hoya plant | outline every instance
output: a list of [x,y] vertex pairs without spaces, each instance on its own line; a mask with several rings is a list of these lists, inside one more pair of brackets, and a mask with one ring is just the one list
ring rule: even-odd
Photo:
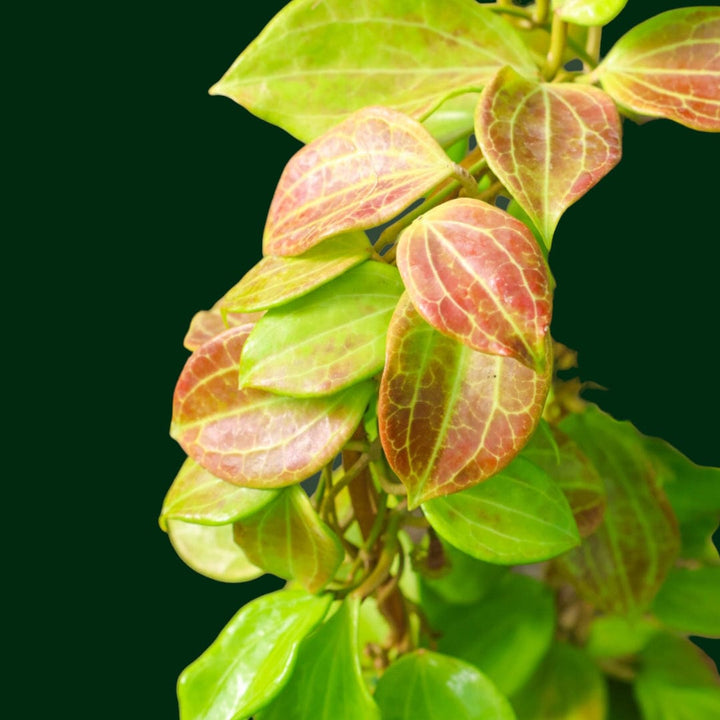
[[665,118],[701,132],[720,132],[720,7],[690,7],[664,12],[634,27],[601,57],[601,29],[621,12],[627,0],[539,0],[534,6],[461,0],[292,0],[242,53],[210,92],[230,98],[304,142],[278,180],[262,239],[263,258],[209,309],[194,316],[184,342],[190,353],[174,393],[171,433],[188,455],[163,504],[160,523],[180,557],[198,572],[223,582],[240,583],[269,573],[288,584],[241,607],[204,654],[183,671],[177,684],[181,720],[563,720],[720,718],[720,682],[711,662],[688,636],[720,637],[720,559],[711,539],[720,515],[720,470],[697,466],[668,444],[610,416],[582,397],[573,351],[550,336],[555,283],[548,255],[562,214],[621,161],[623,123]]

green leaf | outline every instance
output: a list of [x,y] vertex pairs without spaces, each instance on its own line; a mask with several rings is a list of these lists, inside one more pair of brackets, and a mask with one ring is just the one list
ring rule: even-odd
[[394,309],[403,291],[403,285],[396,268],[384,263],[370,261],[352,269],[309,294],[267,312],[250,333],[240,360],[240,387],[251,387],[298,397],[312,397],[332,394],[378,373],[384,365],[387,328]]
[[457,493],[425,502],[421,507],[432,527],[450,543],[469,555],[484,561],[508,565],[536,562],[557,556],[580,543],[580,537],[569,505],[564,495],[545,471],[522,457],[518,457],[508,466],[483,483]]
[[326,238],[352,231],[373,227],[388,221],[455,171],[455,166],[442,148],[419,122],[389,108],[374,106],[360,109],[344,121],[298,151],[287,164],[278,183],[268,214],[263,240],[263,254],[285,256],[303,253]]
[[538,429],[519,455],[543,469],[563,492],[569,503],[581,536],[586,537],[595,531],[602,521],[606,504],[604,485],[597,471],[587,457],[569,437],[555,428],[551,428],[544,420],[539,423]]
[[283,490],[277,499],[252,516],[234,524],[235,541],[254,564],[266,571],[288,580],[293,579],[297,581],[310,592],[317,593],[333,578],[345,555],[343,546],[336,534],[319,518],[303,488],[296,485]]
[[253,389],[237,390],[237,365],[248,331],[244,326],[227,330],[194,352],[185,365],[175,389],[171,434],[192,458],[217,477],[242,486],[266,488],[287,486],[305,480],[333,459],[352,435],[361,420],[374,386],[372,381],[356,385],[332,396],[306,399],[288,398]]
[[609,96],[597,88],[578,84],[540,83],[523,77],[510,68],[504,68],[484,89],[477,108],[475,128],[477,141],[491,169],[528,214],[542,235],[549,250],[557,223],[566,209],[581,197],[617,164],[621,155],[621,132],[620,119],[614,104]]
[[421,123],[444,148],[449,148],[460,140],[466,139],[474,131],[474,116],[480,93],[464,93],[446,100]]
[[181,673],[178,683],[178,695],[181,720],[244,720],[273,699],[289,679],[292,672],[300,643],[323,619],[332,599],[329,595],[317,597],[298,590],[285,589],[256,599],[244,606],[232,619],[209,648]]
[[720,7],[689,7],[675,9],[660,14],[634,27],[617,42],[594,73],[594,78],[599,79],[605,91],[618,103],[635,113],[651,117],[665,117],[696,130],[720,132]]
[[345,0],[294,0],[283,9],[248,47],[210,92],[228,96],[261,118],[278,125],[305,142],[315,138],[359,108],[377,104],[391,107],[421,120],[449,96],[465,90],[479,90],[498,68],[508,64],[527,76],[536,72],[532,59],[513,27],[487,9],[467,0],[419,3],[414,0],[362,0],[350,3]]
[[271,256],[265,257],[246,274],[239,283],[226,294],[222,304],[223,310],[227,312],[247,312],[266,309],[284,304],[310,292],[341,275],[353,267],[368,259],[373,250],[365,233],[357,232],[329,238],[299,256],[286,258]]
[[357,643],[359,600],[349,597],[339,607],[336,612],[302,643],[295,672],[276,699],[265,709],[256,716],[258,720],[380,720],[380,713],[363,680],[360,668]]
[[185,348],[193,352],[218,335],[231,327],[245,327],[248,332],[261,316],[262,312],[244,313],[223,313],[222,309],[225,299],[225,295],[213,305],[210,310],[197,312],[193,317],[183,342]]
[[584,651],[566,644],[556,643],[550,649],[538,670],[527,684],[512,699],[513,707],[519,720],[606,720],[606,690],[603,676]]
[[179,557],[192,569],[205,576],[218,581],[232,583],[246,582],[261,576],[265,572],[250,561],[246,554],[234,543],[232,525],[208,526],[170,518],[167,521],[167,532],[172,545]]
[[650,604],[678,554],[679,538],[676,519],[664,494],[657,484],[651,463],[644,449],[644,438],[630,423],[617,421],[590,405],[584,412],[568,415],[559,425],[560,429],[572,438],[597,469],[605,487],[607,502],[603,524],[578,547],[555,560],[556,567],[576,588],[581,596],[598,608],[610,613],[627,614],[639,613]]
[[593,658],[614,658],[634,655],[642,651],[652,637],[658,633],[657,622],[642,617],[634,618],[612,615],[606,615],[594,618],[588,629],[588,636],[585,648],[586,652]]
[[558,16],[567,22],[585,26],[601,26],[605,25],[615,18],[627,4],[628,0],[552,0],[552,8]]
[[708,637],[720,637],[720,567],[711,567],[692,569],[676,567],[672,569],[655,599],[652,608],[653,613],[668,627],[683,633]]
[[528,228],[498,208],[476,199],[458,197],[429,211],[414,221],[400,236],[397,253],[397,265],[413,304],[424,320],[436,329],[475,350],[495,355],[513,357],[532,368],[542,368],[546,361],[546,340],[552,313],[552,285],[544,257]]
[[525,683],[535,670],[550,646],[555,628],[555,616],[553,596],[549,588],[532,578],[511,572],[504,575],[477,604],[459,609],[457,605],[434,603],[423,603],[423,609],[427,612],[431,626],[443,632],[437,643],[439,651],[471,663],[488,676],[503,694],[510,696]]
[[668,635],[657,635],[646,647],[642,654],[640,670],[635,682],[635,692],[644,720],[709,720],[720,717],[720,679],[711,659],[688,640]]
[[473,666],[454,658],[421,649],[412,653],[404,655],[387,669],[379,680],[375,696],[384,720],[437,720],[441,718],[456,720],[516,720],[509,703],[490,680]]
[[532,433],[538,421],[548,389],[549,375],[536,373],[514,359],[477,352],[438,332],[423,320],[405,294],[399,303],[389,327],[386,363],[381,382],[378,410],[380,436],[386,456],[393,470],[407,488],[409,506],[414,507],[430,499],[467,488],[493,475],[510,462]]
[[203,468],[189,457],[181,468],[164,500],[159,521],[162,529],[167,530],[167,519],[177,519],[186,522],[207,525],[224,525],[257,512],[277,497],[278,491],[239,487],[216,477]]

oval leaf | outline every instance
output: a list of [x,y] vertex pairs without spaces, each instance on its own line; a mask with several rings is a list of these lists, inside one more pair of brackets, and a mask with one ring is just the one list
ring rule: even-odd
[[601,26],[605,25],[615,18],[627,4],[628,0],[552,0],[552,7],[556,14],[567,22],[585,26]]
[[412,302],[422,317],[437,330],[480,352],[516,358],[530,367],[542,367],[545,363],[545,345],[552,312],[552,288],[546,262],[532,234],[527,227],[503,211],[479,200],[461,197],[426,212],[401,234],[397,254],[397,264]]
[[580,547],[570,551],[555,561],[558,568],[585,599],[606,612],[624,614],[641,611],[649,605],[663,582],[678,553],[679,539],[676,519],[665,496],[659,487],[649,459],[643,448],[643,436],[628,422],[619,422],[590,405],[583,413],[568,415],[560,424],[560,429],[572,438],[596,468],[604,484],[607,500],[604,521],[598,530],[584,540]]
[[267,708],[257,715],[258,720],[380,720],[380,713],[363,680],[359,661],[358,646],[358,615],[359,603],[357,599],[348,598],[339,606],[338,610],[309,637],[301,644],[296,669],[289,681],[280,694]]
[[224,312],[223,308],[225,296],[215,303],[210,310],[197,312],[193,317],[188,330],[183,341],[183,347],[193,352],[218,335],[231,327],[244,327],[248,332],[261,316],[261,312],[244,313]]
[[418,122],[396,111],[382,107],[368,107],[360,110],[326,133],[297,152],[288,163],[275,190],[264,231],[263,254],[285,256],[303,253],[326,238],[350,231],[373,227],[388,221],[438,183],[452,174],[455,167],[442,148]]
[[274,123],[305,142],[314,139],[359,108],[377,104],[392,107],[418,119],[427,115],[445,98],[463,89],[480,89],[498,68],[508,64],[527,76],[537,72],[532,59],[511,25],[488,10],[466,0],[445,0],[441,3],[418,3],[413,0],[366,0],[349,4],[346,0],[294,0],[283,9],[248,47],[210,92],[230,97],[260,117]]
[[224,525],[257,512],[277,497],[278,491],[240,487],[217,478],[189,457],[181,468],[164,500],[160,517],[160,524],[163,529],[167,529],[167,520],[177,519],[185,522],[206,525]]
[[460,140],[468,137],[473,133],[475,109],[479,98],[479,93],[465,93],[448,99],[421,123],[444,148],[448,148]]
[[656,16],[634,27],[616,43],[594,74],[600,81],[605,91],[618,103],[634,112],[647,116],[668,118],[693,129],[720,132],[720,7],[690,7],[672,10]]
[[242,486],[265,488],[286,486],[306,479],[333,459],[351,436],[361,420],[374,386],[371,382],[356,385],[332,396],[307,399],[288,398],[252,389],[237,390],[237,365],[248,331],[244,326],[227,330],[204,345],[189,358],[175,388],[171,434],[191,457],[217,477]]
[[239,381],[241,385],[299,397],[307,397],[331,394],[378,373],[384,365],[387,328],[394,309],[403,290],[403,285],[396,268],[381,262],[367,262],[295,301],[269,311],[257,324],[249,336],[241,355]]
[[258,512],[234,525],[234,539],[254,564],[266,571],[288,580],[295,579],[310,592],[317,593],[331,580],[343,560],[345,553],[341,541],[319,517],[313,508],[304,489],[297,485],[283,490],[278,498]]
[[423,511],[433,528],[450,543],[471,556],[484,561],[508,565],[535,562],[554,557],[579,544],[580,539],[571,509],[564,495],[545,471],[522,457],[518,457],[509,466],[481,484],[451,495],[434,499],[423,504]]
[[178,555],[190,568],[203,575],[215,580],[232,583],[245,582],[261,576],[265,572],[252,563],[241,549],[234,543],[232,525],[208,526],[169,518],[167,522],[167,532],[172,545]]
[[441,718],[451,718],[455,720],[516,720],[509,703],[488,678],[471,665],[455,658],[421,649],[412,653],[404,655],[387,669],[378,682],[375,697],[381,711],[383,720],[437,720]]
[[532,433],[538,421],[549,386],[549,373],[538,374],[512,358],[489,355],[475,351],[436,331],[422,319],[405,294],[399,303],[388,330],[387,358],[380,389],[378,411],[381,442],[390,465],[408,490],[408,502],[412,508],[432,498],[456,492],[486,479],[506,466],[518,452]]
[[181,673],[178,683],[178,695],[181,720],[231,720],[248,717],[267,704],[280,691],[292,672],[300,643],[323,619],[331,602],[331,596],[312,596],[303,591],[285,589],[256,599],[244,606],[232,619],[209,648]]
[[510,68],[504,68],[484,90],[477,109],[475,129],[477,140],[491,169],[528,214],[544,237],[546,246],[550,247],[557,223],[566,209],[581,197],[617,164],[621,156],[621,129],[619,115],[610,97],[599,89],[588,86],[540,83],[522,77]]
[[289,258],[272,256],[265,257],[247,273],[239,283],[226,294],[222,304],[223,310],[227,312],[250,312],[279,306],[304,295],[339,276],[351,268],[368,259],[373,251],[366,234],[357,232],[343,235],[328,239],[299,256]]

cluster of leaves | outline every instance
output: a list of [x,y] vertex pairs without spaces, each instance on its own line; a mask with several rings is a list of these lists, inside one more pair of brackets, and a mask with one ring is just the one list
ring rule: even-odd
[[[720,131],[720,8],[686,8],[662,14],[630,30],[599,62],[600,28],[621,11],[626,0],[556,0],[521,9],[508,2],[481,5],[471,0],[293,0],[248,47],[214,88],[306,142],[282,173],[268,214],[261,261],[209,311],[196,314],[185,340],[190,356],[176,387],[171,432],[189,456],[166,497],[160,521],[180,556],[198,572],[226,582],[243,582],[268,572],[288,580],[286,588],[243,606],[206,653],[183,672],[178,687],[183,719],[298,718],[360,720],[452,717],[507,720],[720,717],[719,677],[687,635],[720,636],[720,560],[711,540],[720,512],[720,470],[697,467],[673,448],[581,401],[577,383],[559,380],[555,372],[572,366],[572,353],[549,338],[554,283],[546,259],[563,212],[613,168],[621,156],[621,115],[638,121],[661,116],[704,131]],[[564,68],[575,57],[584,71]]]

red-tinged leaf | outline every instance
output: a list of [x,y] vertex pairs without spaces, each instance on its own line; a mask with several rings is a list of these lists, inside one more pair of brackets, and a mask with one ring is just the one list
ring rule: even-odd
[[348,440],[361,420],[374,386],[372,382],[355,385],[337,394],[320,398],[299,399],[274,395],[263,391],[237,388],[237,368],[241,351],[249,330],[244,326],[224,331],[193,353],[184,367],[175,390],[171,434],[192,458],[216,476],[242,486],[263,488],[287,486],[307,478],[330,461]]
[[358,232],[327,239],[301,255],[294,257],[266,256],[246,274],[239,283],[228,292],[222,302],[222,308],[227,312],[251,312],[280,306],[306,294],[337,277],[369,258],[372,252],[372,247],[366,235]]
[[530,230],[505,212],[479,200],[462,198],[450,201],[425,213],[403,232],[398,243],[397,264],[412,302],[422,317],[436,329],[475,350],[491,354],[513,357],[531,367],[543,367],[545,363],[545,345],[552,312],[552,288],[546,262]]
[[609,96],[597,88],[581,85],[539,83],[521,76],[510,68],[503,68],[483,91],[477,110],[475,127],[477,140],[492,170],[526,211],[542,234],[549,249],[555,228],[564,211],[590,189],[618,163],[621,155],[621,127],[617,109]]
[[594,74],[606,92],[619,104],[636,113],[647,116],[668,118],[693,129],[705,131],[720,131],[720,7],[689,7],[668,11],[639,24],[622,37],[611,50]]
[[234,538],[251,562],[265,571],[289,580],[296,580],[310,592],[317,593],[333,578],[345,555],[343,546],[336,534],[319,518],[303,488],[297,485],[283,490],[277,499],[258,512],[234,524]]
[[381,383],[378,411],[381,442],[392,468],[408,489],[409,505],[414,507],[427,500],[467,488],[489,477],[507,465],[520,450],[534,430],[539,418],[549,386],[549,373],[538,374],[514,359],[477,352],[437,331],[424,321],[405,294],[399,303],[388,330],[387,360]]
[[421,124],[397,111],[381,107],[369,107],[360,110],[296,153],[285,168],[275,192],[268,215],[263,242],[264,254],[285,256],[301,254],[326,238],[350,231],[373,227],[389,220],[453,172],[454,166],[441,147]]

